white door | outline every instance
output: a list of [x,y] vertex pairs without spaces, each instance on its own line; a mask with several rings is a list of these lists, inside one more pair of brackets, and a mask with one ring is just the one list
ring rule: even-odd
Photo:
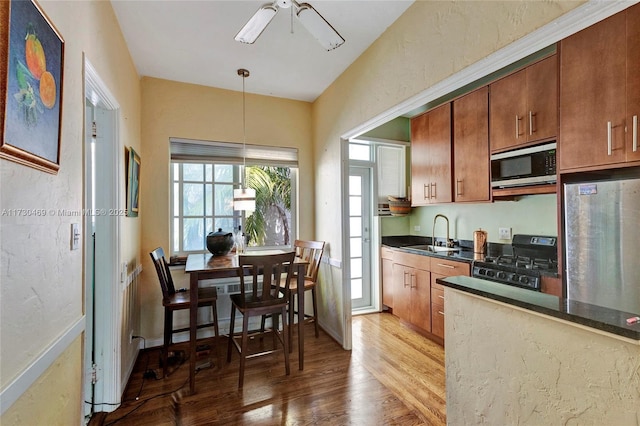
[[349,170],[349,246],[350,278],[352,311],[372,307],[371,253],[372,195],[371,179],[372,171],[371,167],[360,167],[352,166]]

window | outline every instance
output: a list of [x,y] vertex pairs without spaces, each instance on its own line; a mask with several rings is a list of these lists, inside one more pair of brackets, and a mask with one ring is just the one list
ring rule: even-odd
[[[209,143],[171,139],[171,250],[173,254],[206,251],[206,234],[220,230],[231,232],[241,226],[249,239],[249,247],[291,247],[295,238],[296,213],[295,196],[297,173],[297,151],[292,149],[260,147],[252,151],[247,145],[246,186],[256,189],[256,212],[250,213],[233,210],[233,189],[241,186],[245,159],[241,156],[244,151],[241,144],[213,142]],[[295,160],[287,159],[282,150]]]

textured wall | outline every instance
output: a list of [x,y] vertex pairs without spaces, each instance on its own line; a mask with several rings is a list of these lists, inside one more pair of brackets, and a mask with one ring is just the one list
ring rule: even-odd
[[[139,151],[140,95],[139,80],[109,2],[101,1],[45,1],[38,2],[65,40],[60,172],[56,176],[0,159],[0,202],[2,209],[45,209],[48,213],[60,210],[79,211],[83,208],[84,83],[83,66],[85,54],[121,106],[120,136],[123,147],[132,145]],[[4,389],[11,381],[25,372],[42,352],[54,344],[63,332],[83,316],[83,250],[70,251],[70,223],[83,223],[79,218],[53,214],[42,216],[19,217],[8,215],[0,216],[0,351],[0,386]],[[78,402],[81,386],[81,345],[75,344],[68,349],[77,353],[59,359],[62,376],[48,375],[36,383],[28,392],[39,395],[47,395],[50,400],[60,402],[68,393],[74,396],[73,406],[67,404],[49,414],[48,424],[71,424],[61,419],[70,419],[69,409],[76,424],[80,416]],[[122,225],[121,261],[133,262],[138,258],[140,239],[139,219],[124,219]],[[26,411],[44,409],[40,401],[31,399],[19,406]],[[124,200],[124,185],[121,190]]]
[[445,304],[447,420],[452,425],[474,424],[589,425],[638,425],[640,421],[640,343],[551,318],[451,289],[445,289]]
[[[319,213],[316,219],[316,237],[329,242],[330,256],[342,260],[343,230],[341,226],[343,213],[336,206],[340,204],[342,166],[340,154],[340,137],[351,130],[505,46],[559,17],[582,3],[577,1],[557,2],[541,1],[459,1],[417,1],[313,103],[313,134],[316,170],[315,180],[316,184],[315,210]],[[341,271],[334,269],[331,284],[333,293],[339,295],[338,306],[339,322],[336,332],[342,336],[346,314],[343,310]]]

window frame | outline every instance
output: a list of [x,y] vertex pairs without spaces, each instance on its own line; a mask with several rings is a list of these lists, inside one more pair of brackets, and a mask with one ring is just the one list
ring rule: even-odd
[[[170,159],[170,221],[170,251],[172,256],[184,256],[190,254],[207,253],[206,245],[202,250],[185,250],[183,233],[184,207],[183,199],[185,183],[199,183],[203,185],[212,184],[212,194],[215,194],[215,165],[233,165],[233,182],[218,182],[218,184],[230,184],[234,190],[241,187],[240,177],[243,173],[243,163],[229,159],[229,161],[212,161],[202,157],[201,161],[194,159]],[[291,250],[298,234],[298,205],[297,201],[298,181],[298,167],[288,164],[275,165],[271,163],[262,164],[258,161],[246,162],[246,167],[259,166],[286,167],[290,169],[291,199],[291,223],[289,245],[265,246],[257,246],[247,247],[247,251],[254,251],[280,249]],[[203,165],[203,181],[184,181],[184,175],[183,164],[192,164],[213,165],[212,178],[209,182],[206,178],[206,170]],[[234,211],[232,216],[215,216],[215,205],[211,206],[211,215],[207,215],[206,206],[202,216],[188,216],[204,218],[205,234],[207,218],[211,218],[213,231],[217,231],[215,223],[216,217],[232,217],[234,230],[240,224],[245,230],[246,212]],[[175,180],[175,164],[181,164],[178,168],[179,180]],[[180,189],[177,201],[174,189],[176,184]],[[214,203],[215,197],[204,202]],[[179,215],[175,216],[176,201]],[[176,229],[176,218],[178,219],[177,223],[178,229]],[[176,250],[176,240],[179,245]],[[204,195],[206,198],[206,189]]]

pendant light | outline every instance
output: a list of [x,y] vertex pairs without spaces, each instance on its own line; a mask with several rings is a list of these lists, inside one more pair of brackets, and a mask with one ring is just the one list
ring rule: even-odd
[[250,76],[249,70],[244,69],[238,69],[237,74],[242,77],[243,85],[243,155],[243,167],[241,185],[240,189],[234,189],[233,194],[233,208],[237,211],[249,211],[253,212],[255,209],[255,190],[252,188],[247,188],[246,185],[246,136],[245,89],[245,78]]

